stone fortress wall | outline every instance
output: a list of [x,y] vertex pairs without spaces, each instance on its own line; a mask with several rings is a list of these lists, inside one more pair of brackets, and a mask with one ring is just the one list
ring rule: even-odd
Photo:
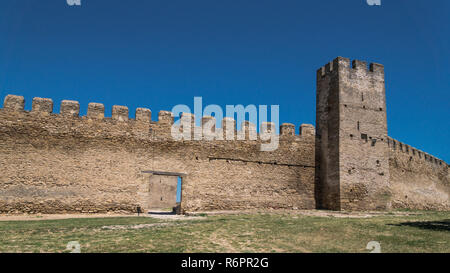
[[384,65],[372,63],[368,66],[366,62],[355,60],[351,62],[348,58],[339,57],[317,70],[317,84],[316,117],[317,130],[316,139],[316,199],[318,208],[341,210],[384,210],[394,208],[435,209],[449,209],[450,181],[448,173],[448,165],[443,161],[400,143],[388,137],[387,128]]
[[447,163],[439,159],[420,150],[388,137],[390,177],[391,183],[392,195],[391,200],[393,208],[431,210],[450,210],[450,205],[449,197],[450,195],[450,178],[449,167]]
[[[149,209],[149,180],[146,171],[153,170],[184,174],[181,207],[183,211],[265,209],[309,209],[320,208],[329,201],[330,209],[356,210],[402,208],[449,210],[450,180],[447,163],[434,157],[386,136],[376,144],[379,149],[374,155],[381,158],[379,163],[388,179],[382,178],[383,185],[375,185],[375,191],[383,187],[383,207],[378,206],[379,193],[372,195],[370,183],[377,180],[348,182],[348,168],[352,166],[371,177],[377,166],[366,169],[358,163],[371,153],[370,147],[360,146],[361,155],[350,149],[350,141],[362,141],[353,139],[330,138],[330,152],[336,154],[337,161],[330,156],[326,162],[331,166],[345,158],[350,160],[334,167],[337,172],[339,184],[324,185],[317,179],[323,165],[316,155],[321,153],[323,121],[330,125],[329,133],[334,131],[338,136],[349,135],[351,116],[345,106],[318,109],[321,114],[317,135],[313,125],[301,124],[298,135],[293,124],[280,125],[279,147],[274,151],[261,151],[264,135],[274,133],[274,124],[266,123],[259,135],[254,124],[245,121],[237,132],[233,119],[224,118],[221,129],[205,125],[216,124],[213,117],[202,117],[202,127],[212,129],[212,135],[231,135],[234,140],[210,140],[206,131],[201,140],[175,141],[170,134],[175,116],[170,112],[161,110],[156,121],[152,120],[151,109],[137,108],[135,118],[129,118],[129,109],[123,106],[113,106],[111,117],[104,117],[104,104],[90,103],[86,116],[79,116],[80,106],[76,101],[62,101],[59,114],[53,113],[53,100],[34,98],[31,111],[24,110],[25,101],[23,97],[8,95],[0,112],[0,213],[7,214],[34,213],[72,213],[135,212],[137,207]],[[342,88],[342,82],[331,83],[319,73],[318,89],[332,85],[330,90],[341,90],[345,96],[354,93],[362,86],[370,89],[373,83],[367,84],[365,78],[356,71],[352,77],[363,77],[347,83],[352,92]],[[372,133],[378,138],[385,133],[382,125]],[[363,62],[355,62],[353,68],[348,65],[345,69],[363,69]],[[350,98],[348,102],[335,101],[349,107],[357,103]],[[193,123],[194,117],[189,114],[181,118]],[[333,111],[340,109],[346,113],[334,115]],[[353,194],[355,189],[370,189]],[[340,126],[333,128],[333,120]],[[380,83],[377,90],[384,92]],[[350,116],[343,122],[338,119]],[[368,121],[378,123],[368,117]],[[361,135],[353,133],[355,138]]]
[[386,106],[385,95],[384,66],[377,64],[370,64],[370,70],[365,62],[355,60],[351,63],[349,59],[340,57],[318,70],[317,79],[316,122],[317,126],[317,161],[318,169],[317,173],[320,191],[319,195],[320,207],[328,209],[346,210],[363,209],[389,209],[389,152],[386,144],[387,136]]
[[[96,103],[89,104],[87,116],[79,117],[79,103],[71,101],[62,101],[60,114],[52,113],[53,103],[50,99],[34,98],[31,111],[24,111],[24,98],[19,96],[7,96],[3,107],[0,111],[0,163],[2,167],[0,179],[0,213],[60,213],[81,212],[136,211],[137,205],[145,209],[148,204],[148,179],[144,171],[153,170],[183,173],[182,205],[183,211],[267,208],[314,208],[314,126],[305,124],[300,127],[300,135],[295,135],[295,126],[291,124],[282,124],[279,148],[272,152],[260,151],[261,137],[256,132],[256,127],[243,122],[243,129],[235,133],[230,126],[226,132],[213,128],[217,134],[234,134],[235,138],[242,132],[246,132],[244,140],[229,140],[173,141],[171,134],[171,127],[174,121],[172,113],[163,110],[159,113],[157,122],[151,120],[151,111],[143,108],[136,109],[136,119],[129,119],[127,107],[114,105],[111,118],[104,117],[104,105]],[[249,140],[250,135],[258,135],[258,140]],[[273,130],[273,124],[268,123],[267,130]]]

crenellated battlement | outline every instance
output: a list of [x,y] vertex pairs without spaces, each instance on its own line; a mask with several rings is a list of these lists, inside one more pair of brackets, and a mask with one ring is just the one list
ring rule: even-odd
[[337,73],[343,73],[348,75],[378,77],[384,79],[384,66],[380,64],[376,63],[371,63],[367,67],[367,62],[363,61],[357,60],[350,61],[350,59],[342,57],[338,57],[332,61],[321,67],[317,71],[317,79],[323,78],[326,76],[330,76]]
[[433,165],[436,166],[445,168],[449,165],[444,161],[418,149],[390,137],[389,136],[387,140],[388,146],[392,152],[398,152],[403,153],[409,155],[411,160],[414,159],[423,161]]
[[[239,127],[235,119],[216,113],[217,119],[212,116],[197,117],[190,113],[178,113],[186,108],[174,108],[173,112],[161,111],[152,118],[152,110],[145,108],[132,109],[119,105],[112,106],[110,118],[105,115],[105,104],[89,102],[85,116],[80,114],[80,102],[64,99],[60,104],[59,113],[55,113],[53,99],[33,98],[31,110],[25,110],[24,96],[7,95],[0,111],[0,165],[4,166],[0,180],[0,213],[78,213],[135,212],[137,207],[147,210],[154,204],[167,204],[171,197],[175,203],[175,192],[163,185],[168,181],[164,174],[182,174],[181,211],[278,209],[387,210],[394,208],[450,210],[450,175],[447,163],[420,150],[389,137],[387,129],[384,65],[339,57],[317,70],[316,128],[310,124],[302,124],[297,128],[292,122],[279,125],[279,135],[275,123],[242,121]],[[149,175],[158,175],[159,190]],[[235,107],[233,114],[242,114]],[[135,111],[134,117],[130,116],[130,111]],[[172,197],[166,195],[168,190]]]
[[77,117],[79,116],[80,108],[80,104],[76,101],[66,100],[64,100],[61,102],[60,113],[62,116],[73,117]]
[[11,95],[7,95],[5,98],[4,103],[4,108],[5,110],[14,111],[24,111],[25,101],[24,97],[22,96]]
[[[175,124],[175,118],[173,113],[169,111],[159,111],[157,121],[152,121],[152,111],[147,108],[137,108],[135,111],[135,118],[130,118],[129,113],[129,108],[125,106],[115,105],[112,108],[112,113],[111,117],[105,117],[105,105],[101,103],[92,102],[88,104],[87,112],[85,116],[80,116],[80,105],[78,101],[67,100],[63,100],[60,105],[60,113],[53,113],[54,104],[52,99],[44,98],[34,98],[32,104],[32,111],[25,111],[25,100],[23,96],[7,95],[4,100],[3,111],[23,113],[36,117],[53,119],[63,118],[63,120],[70,119],[76,119],[82,122],[105,122],[109,124],[115,124],[127,127],[137,124],[150,126],[156,132],[165,132],[163,137],[168,138],[171,131],[167,128],[171,127],[183,134],[182,140],[258,140],[267,141],[271,136],[276,134],[275,122],[262,122],[259,134],[256,125],[248,121],[242,122],[240,130],[237,129],[236,122],[232,117],[225,117],[220,121],[221,128],[216,127],[216,118],[208,116],[202,117],[201,126],[196,126],[195,121],[195,115],[190,113],[181,113],[179,124]],[[285,123],[280,126],[280,136],[287,139],[292,138],[304,137],[311,138],[315,136],[315,129],[313,125],[307,124],[302,124],[299,128],[299,135],[295,133],[295,124]],[[191,131],[183,133],[183,131],[188,129]],[[104,125],[102,130],[108,130]]]
[[53,102],[51,99],[43,98],[34,98],[32,104],[32,112],[40,114],[51,114],[53,111]]
[[150,109],[144,108],[137,108],[135,113],[135,117],[136,121],[141,122],[145,122],[149,123],[152,119],[152,113]]
[[163,110],[159,112],[158,117],[158,122],[164,124],[172,125],[174,122],[174,114],[172,112]]
[[105,108],[103,104],[99,103],[89,103],[87,113],[87,117],[91,119],[98,119],[100,120],[104,118],[105,117],[104,112],[105,112]]
[[[105,115],[105,105],[97,102],[88,103],[86,114],[80,114],[80,102],[63,99],[58,114],[51,99],[34,98],[32,110],[25,110],[25,98],[8,94],[0,111],[0,165],[4,166],[0,180],[0,213],[69,213],[135,211],[136,207],[148,210],[149,199],[162,200],[158,194],[149,190],[148,179],[142,172],[153,170],[170,173],[183,173],[182,208],[187,211],[219,209],[279,208],[313,208],[314,144],[314,126],[305,124],[300,126],[300,135],[296,134],[295,124],[282,124],[280,128],[281,136],[277,137],[275,123],[264,122],[258,132],[257,125],[248,121],[243,121],[238,128],[236,120],[227,116],[220,120],[210,116],[201,116],[201,124],[196,124],[196,116],[190,113],[182,113],[179,117],[168,111],[160,111],[152,121],[152,111],[147,108],[136,108],[134,118],[130,113],[133,109],[119,105],[112,106],[110,118]],[[273,197],[273,193],[277,193],[277,201]]]
[[129,112],[128,107],[124,106],[122,106],[114,105],[112,109],[112,118],[113,120],[124,121],[128,121],[129,117]]

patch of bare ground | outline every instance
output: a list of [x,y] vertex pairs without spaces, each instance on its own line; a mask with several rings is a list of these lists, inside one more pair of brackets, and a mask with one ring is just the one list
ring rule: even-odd
[[203,220],[207,218],[203,216],[192,216],[184,215],[166,214],[147,214],[149,215],[145,215],[145,217],[149,217],[162,220],[182,221],[189,220]]
[[[53,220],[76,219],[86,219],[103,218],[136,217],[138,214],[116,214],[110,213],[112,214],[43,214],[21,215],[0,215],[0,221],[34,221]],[[141,214],[140,217],[146,217],[164,220],[199,220],[204,219],[207,217],[197,216],[178,215],[172,214]]]
[[181,225],[181,223],[170,222],[166,222],[164,223],[158,223],[148,224],[128,225],[119,225],[103,226],[102,229],[111,230],[123,230],[138,229],[142,229],[158,227],[163,227],[172,226]]
[[136,214],[116,214],[110,213],[112,214],[39,214],[17,215],[0,215],[0,221],[32,221],[53,220],[76,219],[102,218],[106,218],[129,217],[133,217],[138,215]]
[[198,215],[208,215],[212,216],[219,215],[240,215],[263,214],[280,214],[284,215],[288,214],[292,216],[299,215],[320,217],[351,218],[368,218],[380,216],[403,216],[422,215],[418,212],[396,211],[370,211],[356,212],[340,211],[318,210],[281,210],[254,210],[232,211],[208,211],[188,212],[187,215],[195,216]]

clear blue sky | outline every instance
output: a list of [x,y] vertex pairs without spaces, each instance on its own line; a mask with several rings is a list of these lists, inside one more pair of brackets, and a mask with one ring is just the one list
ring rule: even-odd
[[280,122],[303,123],[315,123],[315,70],[337,56],[377,62],[386,65],[388,128],[391,136],[450,162],[449,133],[450,101],[450,0],[382,0],[382,6],[368,6],[365,0],[338,1],[334,0],[310,1],[288,0],[163,0],[154,1],[130,0],[82,0],[82,7],[69,7],[64,0],[32,0],[0,1],[0,96],[11,93],[25,96],[27,109],[31,109],[31,99],[36,96],[52,98],[55,102],[55,112],[59,112],[59,102],[64,99],[80,100],[83,115],[89,102],[104,102],[109,116],[113,104],[129,106],[132,116],[137,106],[152,108],[154,121],[159,110],[170,110],[176,104],[192,105],[194,96],[202,96],[204,104],[233,104],[280,105]]

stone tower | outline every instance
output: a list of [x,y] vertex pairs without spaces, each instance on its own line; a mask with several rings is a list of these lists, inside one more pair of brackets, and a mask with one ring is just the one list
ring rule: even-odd
[[384,67],[379,64],[371,63],[369,70],[366,62],[354,60],[350,66],[350,59],[339,57],[317,71],[317,79],[316,124],[317,129],[316,146],[316,181],[315,189],[317,208],[340,210],[377,210],[390,208],[389,159],[389,152],[387,142],[386,102],[385,95]]

